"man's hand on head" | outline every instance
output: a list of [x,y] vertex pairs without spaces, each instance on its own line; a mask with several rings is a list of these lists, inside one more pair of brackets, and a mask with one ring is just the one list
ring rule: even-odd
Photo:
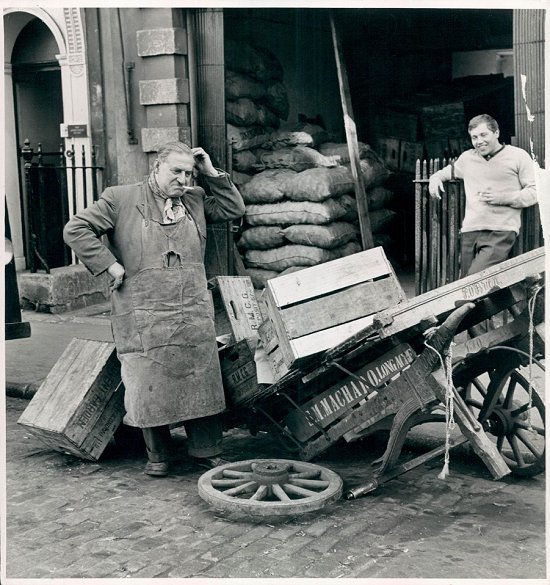
[[209,155],[202,147],[197,147],[192,149],[193,154],[195,161],[195,165],[198,171],[205,176],[216,177],[220,174],[213,165]]

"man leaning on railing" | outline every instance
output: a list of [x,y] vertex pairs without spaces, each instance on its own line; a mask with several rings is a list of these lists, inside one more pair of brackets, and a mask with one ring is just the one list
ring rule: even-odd
[[483,114],[473,118],[467,126],[473,148],[462,153],[455,162],[434,173],[429,180],[429,192],[432,197],[439,198],[444,190],[443,183],[457,178],[463,180],[466,198],[465,214],[461,230],[461,277],[473,274],[507,259],[518,235],[521,224],[521,209],[533,205],[537,202],[534,162],[526,151],[517,147],[502,144],[499,140],[499,129],[497,121],[489,115]]

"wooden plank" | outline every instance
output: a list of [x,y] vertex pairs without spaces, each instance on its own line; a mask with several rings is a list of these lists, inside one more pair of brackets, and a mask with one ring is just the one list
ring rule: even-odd
[[336,25],[333,13],[331,11],[330,20],[340,94],[344,118],[344,123],[350,158],[350,164],[355,185],[355,193],[357,204],[363,250],[373,248],[374,244],[368,211],[368,204],[363,181],[356,127],[354,119],[351,96],[341,41],[340,33]]
[[505,288],[522,281],[528,276],[539,274],[545,271],[545,259],[544,248],[540,248],[516,257],[454,282],[423,294],[402,303],[393,309],[381,312],[376,317],[382,325],[388,323],[379,330],[380,337],[384,338],[406,330],[415,326],[419,321],[433,316],[437,317],[453,310],[457,303],[476,300],[488,295],[492,291]]
[[334,347],[361,330],[372,324],[374,316],[369,314],[369,316],[322,331],[318,332],[290,341],[290,345],[292,352],[296,359],[310,357],[318,353]]
[[267,286],[272,293],[276,306],[280,308],[354,285],[358,283],[388,275],[391,271],[391,266],[386,258],[382,246],[371,249],[305,269],[269,280]]
[[355,405],[364,400],[368,400],[370,396],[374,396],[379,388],[413,361],[416,355],[408,344],[401,344],[379,358],[355,371],[353,377],[347,376],[333,386],[302,405],[300,410],[294,410],[285,418],[285,423],[296,439],[303,442],[320,432],[318,428],[311,420],[323,427],[327,427]]
[[358,284],[347,289],[303,303],[284,308],[279,312],[289,339],[295,339],[309,334],[328,329],[346,322],[352,321],[385,309],[400,302],[403,298],[401,287],[393,277],[380,280]]
[[416,162],[415,171],[415,294],[417,295],[421,293],[421,288],[422,260],[421,248],[422,246],[422,231],[421,227],[422,223],[422,203],[423,187],[420,181],[421,179],[420,168],[421,170],[419,158]]
[[[493,442],[488,438],[480,424],[476,421],[472,419],[471,413],[463,401],[459,394],[455,390],[454,397],[454,417],[462,433],[468,440],[474,451],[483,461],[495,479],[499,479],[511,473],[509,468]],[[433,372],[432,376],[437,382],[437,386],[434,391],[441,402],[445,404],[446,384],[446,376],[441,368]]]

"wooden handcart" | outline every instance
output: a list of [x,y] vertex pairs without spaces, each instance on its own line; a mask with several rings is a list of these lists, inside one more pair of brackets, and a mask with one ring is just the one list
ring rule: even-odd
[[[260,428],[268,429],[281,440],[292,457],[309,462],[340,440],[353,442],[379,430],[389,430],[388,444],[368,485],[347,489],[346,498],[351,499],[369,492],[381,484],[436,457],[446,454],[450,448],[467,442],[497,480],[507,475],[532,476],[544,471],[545,447],[545,409],[543,401],[533,382],[533,370],[544,365],[539,361],[544,358],[544,249],[540,248],[409,300],[403,300],[375,314],[368,325],[335,346],[293,367],[274,384],[254,387],[251,391],[228,397],[233,425],[247,424],[252,432]],[[398,461],[410,428],[428,422],[449,423],[449,405],[461,433],[459,438],[449,438],[436,448],[404,463]],[[235,491],[235,498],[260,502],[274,491],[251,480],[252,469],[227,470],[207,479],[223,483],[215,489]],[[305,492],[297,496],[292,486],[277,497],[282,503],[315,497],[323,487],[314,488],[315,478],[311,474],[305,478]]]

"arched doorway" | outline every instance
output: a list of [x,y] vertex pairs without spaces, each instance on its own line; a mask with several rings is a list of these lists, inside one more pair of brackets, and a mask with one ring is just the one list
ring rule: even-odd
[[[30,194],[27,189],[27,199],[22,201],[26,247],[25,252],[28,266],[30,234],[36,238],[36,246],[49,267],[53,268],[64,265],[62,231],[63,227],[62,196],[58,176],[53,166],[57,164],[61,141],[60,126],[63,121],[63,98],[60,66],[57,57],[59,49],[51,31],[39,18],[33,18],[23,27],[14,44],[11,58],[16,140],[19,147],[28,139],[35,151],[40,143],[43,154],[41,161],[40,177],[36,171],[30,175],[32,182],[45,181],[46,188],[42,189],[39,200],[29,200]],[[20,186],[24,183],[23,162],[21,158],[19,162]]]

